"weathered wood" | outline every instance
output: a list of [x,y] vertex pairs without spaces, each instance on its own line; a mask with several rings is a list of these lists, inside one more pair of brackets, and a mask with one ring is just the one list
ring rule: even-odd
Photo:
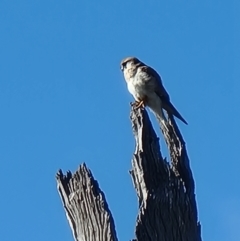
[[170,151],[171,161],[171,166],[167,161],[163,159],[160,150],[158,139],[153,129],[146,110],[132,108],[131,113],[131,119],[136,143],[136,147],[132,162],[132,167],[131,174],[134,186],[136,190],[139,202],[139,213],[137,218],[136,231],[136,241],[201,241],[201,229],[198,221],[194,187],[194,182],[190,168],[184,141],[179,131],[173,118],[169,119],[167,128],[161,128]]
[[[201,241],[201,227],[198,221],[195,194],[194,182],[184,141],[180,132],[173,118],[170,116],[166,127],[160,124],[162,132],[170,153],[170,163],[163,159],[160,150],[159,141],[154,131],[146,111],[141,109],[136,109],[132,107],[131,114],[131,119],[136,143],[136,147],[132,162],[132,170],[130,171],[134,186],[136,190],[139,202],[139,212],[136,225],[136,237],[133,241]],[[97,181],[95,181],[89,169],[88,169],[84,163],[74,175],[69,172],[64,176],[61,170],[57,173],[57,178],[58,190],[64,206],[68,220],[72,230],[75,241],[100,241],[117,240],[114,222],[110,211],[107,205],[103,192],[99,189]]]
[[90,171],[83,163],[73,175],[70,171],[64,176],[61,170],[58,172],[56,177],[57,181],[57,186],[66,214],[68,220],[74,237],[75,241],[117,241],[117,237],[114,222],[112,216],[107,204],[104,194],[100,189],[96,180],[94,180],[93,176]]

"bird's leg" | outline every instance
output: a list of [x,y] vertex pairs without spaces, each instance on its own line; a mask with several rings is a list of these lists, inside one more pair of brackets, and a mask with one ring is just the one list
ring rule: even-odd
[[140,102],[135,100],[134,102],[130,102],[130,105],[134,107],[135,106],[136,107],[139,103]]
[[144,97],[141,101],[135,101],[135,107],[137,108],[141,108],[139,107],[145,108],[146,104],[145,105],[147,98],[148,97]]
[[138,108],[143,107],[144,109],[145,105],[143,100],[142,100],[139,102],[134,103],[136,104],[136,108]]
[[136,106],[138,106],[140,102],[139,101],[135,101],[130,103],[131,105],[131,106],[136,108]]

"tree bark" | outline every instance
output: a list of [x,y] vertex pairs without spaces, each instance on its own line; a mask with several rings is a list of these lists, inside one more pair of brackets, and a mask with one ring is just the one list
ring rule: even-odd
[[139,202],[139,213],[137,219],[136,230],[135,232],[137,241],[147,241],[201,241],[201,229],[198,221],[196,203],[194,189],[194,182],[190,168],[184,141],[176,124],[172,117],[169,118],[167,128],[161,125],[161,129],[170,152],[171,162],[170,164],[162,157],[159,145],[159,141],[154,131],[148,116],[146,110],[132,108],[131,115],[132,126],[136,142],[136,147],[132,162],[131,176],[136,190]]
[[[170,153],[170,163],[163,159],[160,150],[159,141],[153,129],[146,110],[131,108],[131,120],[136,143],[136,147],[132,161],[132,169],[130,172],[137,194],[139,203],[139,213],[137,219],[135,234],[136,238],[132,241],[201,241],[201,227],[199,222],[198,222],[194,182],[184,141],[180,132],[173,118],[170,116],[166,127],[161,126],[162,132]],[[103,193],[89,170],[84,163],[75,174],[68,173],[64,176],[61,170],[57,173],[57,178],[58,190],[64,206],[73,234],[75,241],[100,241],[117,240],[114,222]]]
[[112,215],[109,209],[103,192],[101,191],[97,182],[93,177],[90,170],[86,166],[85,164],[82,164],[77,171],[73,175],[69,171],[65,176],[60,169],[56,176],[57,182],[57,186],[66,214],[68,220],[74,237],[75,241],[117,241],[117,239],[114,222]]

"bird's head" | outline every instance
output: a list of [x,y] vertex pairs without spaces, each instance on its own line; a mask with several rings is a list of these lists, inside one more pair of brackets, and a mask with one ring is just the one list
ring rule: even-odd
[[130,69],[134,69],[141,65],[143,63],[140,60],[135,57],[128,57],[126,58],[125,58],[121,61],[120,66],[121,69],[124,73],[124,70],[128,69],[132,68]]

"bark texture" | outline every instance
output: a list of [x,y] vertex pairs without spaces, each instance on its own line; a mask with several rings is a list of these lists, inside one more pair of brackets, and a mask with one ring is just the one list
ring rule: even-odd
[[169,118],[167,128],[160,126],[169,150],[171,159],[170,163],[163,159],[160,150],[159,141],[154,131],[146,111],[141,109],[136,109],[132,108],[131,113],[131,118],[133,130],[136,142],[136,147],[132,162],[131,176],[136,190],[139,202],[139,213],[137,218],[136,231],[136,241],[201,241],[201,229],[198,221],[193,177],[189,166],[189,162],[184,141],[176,124],[172,117]]
[[[131,108],[131,120],[136,143],[136,147],[132,161],[132,169],[130,172],[137,194],[139,203],[139,213],[137,219],[134,241],[201,241],[201,227],[199,222],[198,222],[194,182],[184,141],[180,132],[173,118],[169,116],[167,126],[160,126],[166,143],[170,153],[170,161],[163,159],[160,151],[159,140],[153,129],[146,110]],[[59,193],[62,200],[67,217],[72,230],[75,241],[116,241],[117,239],[114,222],[103,193],[94,179],[89,169],[83,163],[73,175],[70,171],[64,176],[61,170],[57,173],[57,184]]]
[[83,163],[73,175],[70,171],[64,176],[61,170],[58,172],[56,177],[57,181],[57,186],[66,214],[68,220],[74,237],[75,241],[117,241],[117,239],[114,222],[110,211],[107,204],[104,194],[100,189],[97,182],[93,177],[90,171]]

